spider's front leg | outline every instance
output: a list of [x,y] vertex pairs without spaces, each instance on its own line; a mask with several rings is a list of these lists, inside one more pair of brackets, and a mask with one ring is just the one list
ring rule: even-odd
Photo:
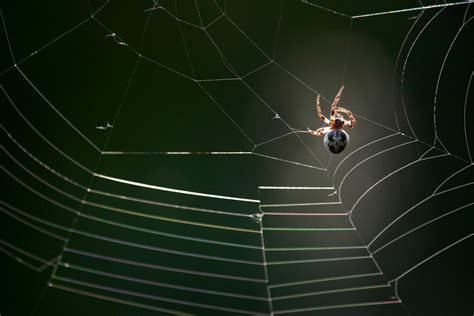
[[332,104],[331,109],[331,118],[333,117],[336,112],[336,107],[339,101],[344,88],[344,86],[341,86],[341,87]]
[[325,117],[322,113],[320,103],[320,96],[318,93],[316,105],[317,109],[318,116],[319,116],[321,120],[323,120],[326,124],[330,124],[330,120]]
[[339,112],[347,114],[349,118],[349,120],[344,120],[344,126],[347,126],[351,128],[355,125],[356,121],[351,111],[345,108],[341,107],[337,107],[336,112]]
[[318,129],[319,130],[314,131],[308,128],[308,132],[313,135],[318,136],[324,135],[325,134],[330,131],[331,128],[328,125],[327,127],[323,127]]

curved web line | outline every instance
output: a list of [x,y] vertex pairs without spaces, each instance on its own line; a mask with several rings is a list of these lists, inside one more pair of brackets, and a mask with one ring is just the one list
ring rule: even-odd
[[439,74],[437,80],[434,99],[433,119],[433,123],[435,130],[435,137],[433,145],[437,144],[436,143],[436,140],[442,145],[444,149],[448,152],[442,142],[438,136],[437,128],[436,113],[437,101],[437,97],[439,86],[439,85],[441,78],[445,65],[447,59],[455,42],[465,25],[467,25],[470,21],[474,19],[474,17],[472,17],[467,20],[468,21],[464,21],[460,28],[459,27],[458,31],[451,42],[443,60]]
[[[395,82],[396,72],[400,59],[402,52],[409,37],[414,28],[424,13],[424,9],[420,14],[417,15],[416,19],[412,25],[404,38],[404,39],[398,53],[394,68],[393,76],[392,79],[394,91],[395,91]],[[410,128],[414,136],[414,134],[411,125],[408,119],[405,107],[403,101],[403,92],[402,94],[402,104],[404,112],[405,117]],[[396,121],[398,131],[401,132],[400,127],[398,121],[397,115],[394,108],[395,119]],[[403,76],[402,78],[402,88],[403,86]],[[418,2],[421,3],[421,1]]]
[[466,90],[464,106],[463,119],[464,134],[465,142],[470,161],[473,162],[472,155],[471,157],[471,152],[469,146],[467,131],[467,122],[466,124],[467,118],[467,104],[468,96],[472,79],[474,75],[474,72],[471,72],[471,74]]
[[[405,118],[415,139],[419,139],[418,138],[412,127],[407,114],[404,99],[404,80],[405,72],[408,60],[412,51],[416,44],[418,40],[423,33],[428,27],[437,17],[440,14],[446,9],[444,8],[443,8],[434,15],[422,28],[415,38],[410,47],[404,61],[402,70],[401,79],[401,97],[402,105],[405,116]],[[418,19],[417,19],[413,25],[417,23]]]

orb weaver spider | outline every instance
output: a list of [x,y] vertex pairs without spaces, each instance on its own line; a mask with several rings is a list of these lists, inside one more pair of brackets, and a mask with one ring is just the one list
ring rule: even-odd
[[[342,152],[349,142],[349,134],[342,129],[346,126],[350,128],[354,127],[356,121],[351,111],[345,108],[337,106],[344,88],[342,85],[331,106],[330,120],[322,114],[320,104],[320,96],[318,93],[316,105],[317,112],[321,120],[330,126],[319,128],[318,130],[314,131],[308,128],[308,133],[318,136],[324,135],[324,143],[326,148],[331,152],[336,154]],[[340,113],[347,114],[349,119],[347,121]]]

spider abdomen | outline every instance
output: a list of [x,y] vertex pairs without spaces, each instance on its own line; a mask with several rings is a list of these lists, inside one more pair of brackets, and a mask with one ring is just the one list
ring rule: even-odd
[[348,133],[341,129],[334,129],[325,134],[324,139],[324,144],[327,149],[332,153],[337,154],[343,151],[349,142],[349,137]]

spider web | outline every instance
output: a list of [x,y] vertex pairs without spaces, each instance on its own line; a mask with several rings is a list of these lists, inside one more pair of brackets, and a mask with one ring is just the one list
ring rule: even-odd
[[[289,0],[260,2],[234,1],[155,1],[139,4],[116,1],[89,1],[85,4],[24,4],[1,8],[4,48],[1,68],[2,128],[2,167],[6,192],[2,198],[2,260],[7,267],[8,302],[1,304],[4,314],[80,314],[101,311],[126,314],[302,314],[351,315],[472,313],[472,257],[467,255],[473,241],[472,140],[469,125],[472,114],[472,48],[467,44],[473,33],[472,6],[465,2],[426,3],[407,1],[391,4],[371,3],[344,4]],[[303,132],[320,126],[313,104],[320,93],[325,113],[341,84],[346,86],[340,103],[354,112],[358,123],[350,132],[351,142],[343,154],[332,156],[324,149],[321,139]]]

